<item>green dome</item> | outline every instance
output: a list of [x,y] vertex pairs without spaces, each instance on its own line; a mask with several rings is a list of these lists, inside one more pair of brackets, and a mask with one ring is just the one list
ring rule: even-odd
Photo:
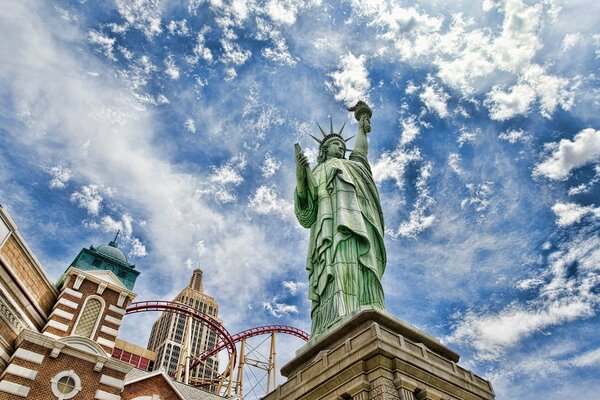
[[[115,246],[110,244],[108,245],[104,245],[100,246],[96,249],[98,253],[100,253],[104,255],[117,260],[126,264],[127,264],[127,259],[123,252]],[[113,243],[112,241],[111,244]]]

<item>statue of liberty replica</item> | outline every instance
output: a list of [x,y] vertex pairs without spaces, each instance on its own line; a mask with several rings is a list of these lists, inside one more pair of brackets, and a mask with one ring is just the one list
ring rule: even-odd
[[311,302],[312,337],[319,335],[362,306],[371,306],[384,310],[384,296],[381,280],[386,264],[386,253],[383,240],[384,222],[378,193],[367,157],[368,147],[367,134],[371,131],[370,120],[373,111],[365,102],[360,101],[350,109],[359,123],[354,148],[346,159],[346,144],[349,139],[342,136],[343,126],[337,134],[331,121],[329,134],[319,126],[322,135],[320,139],[311,135],[319,144],[319,153],[316,166],[311,171],[306,157],[296,144],[296,172],[295,213],[300,225],[310,229],[310,241],[306,263],[309,279],[308,295]]
[[311,168],[300,147],[296,145],[296,169],[295,214],[301,225],[311,230],[306,263],[309,280],[308,294],[311,301],[311,337],[308,343],[296,351],[296,356],[281,368],[281,374],[288,379],[262,399],[265,400],[494,400],[495,396],[490,382],[459,366],[460,355],[434,337],[388,313],[385,309],[381,279],[386,266],[386,253],[383,236],[384,226],[379,196],[367,157],[372,110],[365,102],[360,101],[348,111],[354,112],[358,127],[354,148],[346,159],[348,138],[342,136],[343,126],[335,133],[332,121],[328,133],[319,126],[322,137],[312,137],[320,144],[316,167]]

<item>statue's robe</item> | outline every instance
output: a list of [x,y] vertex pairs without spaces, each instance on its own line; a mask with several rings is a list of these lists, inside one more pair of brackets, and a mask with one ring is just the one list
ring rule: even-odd
[[384,297],[381,280],[386,264],[386,254],[383,241],[384,227],[383,216],[378,193],[367,158],[355,150],[348,159],[331,159],[321,163],[312,170],[316,186],[313,197],[309,195],[307,201],[302,203],[296,192],[295,201],[295,212],[300,225],[311,229],[309,249],[306,264],[309,277],[308,297],[312,302],[311,314],[313,335],[317,335],[325,331],[343,317],[362,306],[369,305],[384,309]]

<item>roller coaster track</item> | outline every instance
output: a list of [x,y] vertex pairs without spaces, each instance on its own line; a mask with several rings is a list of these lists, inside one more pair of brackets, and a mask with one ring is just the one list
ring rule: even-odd
[[213,317],[197,310],[182,303],[166,301],[143,301],[131,303],[126,310],[126,315],[144,312],[158,311],[175,313],[191,317],[207,325],[216,332],[220,340],[214,348],[207,350],[199,355],[190,365],[189,369],[191,370],[200,364],[204,362],[210,357],[225,349],[227,350],[229,357],[229,361],[225,370],[213,383],[221,382],[230,376],[234,366],[236,365],[237,355],[236,343],[248,338],[266,334],[282,333],[297,337],[306,341],[309,339],[309,335],[300,329],[284,325],[272,325],[256,327],[231,335],[223,325]]

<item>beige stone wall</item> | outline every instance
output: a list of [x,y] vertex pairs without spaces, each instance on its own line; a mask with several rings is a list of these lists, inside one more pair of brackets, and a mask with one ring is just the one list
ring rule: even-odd
[[0,250],[0,256],[7,262],[10,269],[23,285],[26,291],[43,311],[48,315],[51,311],[56,299],[55,294],[49,286],[47,281],[27,255],[25,251],[12,234],[6,241]]
[[282,374],[289,379],[266,396],[264,400],[494,400],[494,393],[490,383],[456,364],[459,358],[457,354],[443,346],[433,338],[388,314],[373,309],[361,312],[316,342],[310,343],[300,350],[296,357],[282,368]]

